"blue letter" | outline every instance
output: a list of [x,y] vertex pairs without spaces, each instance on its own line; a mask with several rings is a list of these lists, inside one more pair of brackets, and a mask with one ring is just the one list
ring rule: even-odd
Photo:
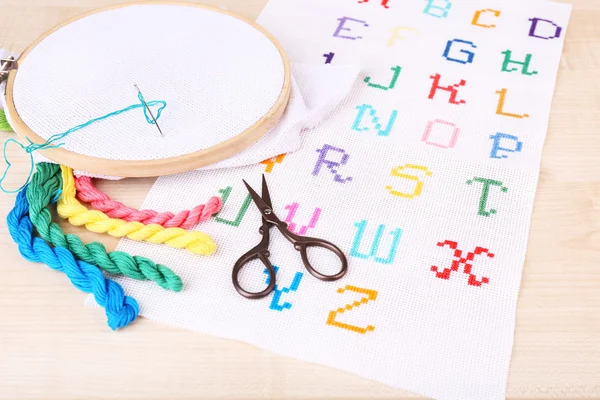
[[[296,272],[292,283],[289,288],[285,288],[279,289],[277,284],[275,285],[273,298],[270,305],[270,309],[280,311],[280,312],[286,309],[290,309],[292,306],[292,304],[288,302],[284,302],[281,306],[279,302],[283,293],[288,293],[291,291],[295,291],[297,290],[303,275],[301,272]],[[268,286],[270,283],[270,278],[267,270],[265,268],[264,273],[267,274],[266,283]],[[275,273],[277,273],[279,269],[277,266],[274,266]]]
[[470,45],[473,49],[478,47],[471,42],[459,39],[455,39],[447,42],[447,46],[446,47],[443,55],[447,60],[457,62],[463,64],[472,63],[475,55],[473,52],[468,51],[462,48],[459,52],[467,55],[467,59],[463,60],[449,57],[449,54],[451,50],[452,46],[454,42],[462,43]]
[[[496,159],[508,158],[508,156],[503,154],[499,156],[497,152],[501,151],[513,153],[514,152],[521,152],[523,144],[522,142],[518,140],[518,137],[511,135],[502,133],[498,133],[495,135],[490,136],[490,139],[493,139],[494,141],[491,152],[490,158],[498,158]],[[514,148],[509,148],[501,147],[501,143],[500,143],[502,139],[506,139],[515,142]]]
[[369,110],[369,114],[371,118],[373,126],[378,132],[378,136],[389,136],[390,133],[393,127],[398,114],[398,110],[393,110],[388,121],[386,128],[382,129],[383,127],[380,121],[376,111],[372,105],[365,104],[356,107],[359,111],[357,116],[351,129],[358,131],[358,132],[369,131],[369,128],[365,127],[359,127],[364,117],[367,110]]
[[393,237],[393,241],[387,258],[386,259],[376,256],[386,226],[382,224],[379,225],[371,246],[370,254],[359,253],[359,249],[362,238],[368,222],[365,220],[354,224],[358,229],[354,239],[352,248],[350,254],[351,256],[363,259],[368,259],[373,256],[376,262],[384,264],[389,264],[393,263],[402,233],[402,229],[398,228],[390,233]]
[[[427,0],[428,3],[424,11],[424,13],[432,16],[438,18],[446,18],[450,9],[452,5],[450,0]],[[434,5],[437,1],[444,2],[444,6]],[[431,12],[432,10],[436,10],[441,11],[441,15]]]

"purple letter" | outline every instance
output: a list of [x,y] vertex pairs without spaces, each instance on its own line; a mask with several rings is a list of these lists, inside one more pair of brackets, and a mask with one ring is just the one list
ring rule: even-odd
[[351,31],[351,29],[349,28],[344,27],[346,21],[352,21],[361,23],[366,27],[370,26],[364,21],[348,17],[342,17],[337,20],[340,21],[340,22],[336,30],[333,35],[334,37],[338,37],[351,40],[362,39],[362,36],[358,36],[354,37],[350,36],[346,36],[340,35],[341,30],[342,31]]
[[[338,172],[335,168],[346,164],[349,158],[349,154],[346,154],[344,150],[330,145],[324,144],[322,149],[317,149],[319,156],[316,164],[312,174],[314,176],[318,176],[321,170],[321,168],[324,164],[334,175],[334,182],[345,183],[352,180],[352,177],[343,178]],[[329,151],[332,151],[343,154],[340,161],[332,161],[326,159],[327,155]]]
[[[528,20],[532,22],[532,25],[529,32],[529,36],[543,39],[547,40],[550,39],[559,38],[561,34],[562,28],[553,22],[549,20],[537,18],[532,18]],[[537,28],[537,24],[541,21],[546,22],[551,24],[555,27],[555,31],[554,36],[547,36],[549,37],[541,36],[537,35],[535,32]]]
[[335,55],[335,53],[331,52],[330,53],[324,54],[322,56],[326,58],[325,64],[331,64],[332,60]]

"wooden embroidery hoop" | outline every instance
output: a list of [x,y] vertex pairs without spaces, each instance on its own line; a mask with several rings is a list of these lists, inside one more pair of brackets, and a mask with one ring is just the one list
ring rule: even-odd
[[[186,172],[219,162],[235,155],[251,146],[274,127],[281,119],[289,102],[291,87],[291,76],[289,60],[281,44],[266,30],[254,22],[236,14],[214,7],[190,3],[162,1],[149,1],[137,3],[128,3],[97,9],[70,19],[43,34],[24,51],[17,61],[17,67],[42,40],[63,27],[88,16],[101,12],[124,7],[153,4],[196,7],[224,14],[238,19],[256,29],[272,42],[281,56],[284,70],[284,77],[282,90],[273,107],[253,125],[231,138],[211,147],[178,156],[153,160],[119,160],[100,158],[76,153],[61,147],[41,150],[41,154],[53,162],[92,174],[119,177],[153,177]],[[23,143],[29,138],[33,143],[42,144],[47,141],[29,128],[19,115],[14,102],[13,92],[15,79],[18,73],[18,67],[10,71],[7,81],[6,92],[7,110],[11,117],[11,125]]]

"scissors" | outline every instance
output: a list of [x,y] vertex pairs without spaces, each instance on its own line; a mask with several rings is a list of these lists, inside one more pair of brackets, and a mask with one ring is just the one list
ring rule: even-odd
[[[281,221],[274,213],[269,192],[264,174],[262,178],[262,198],[257,194],[247,182],[243,180],[255,204],[262,215],[262,224],[258,231],[263,235],[260,243],[238,259],[233,268],[232,277],[233,284],[238,293],[249,299],[257,299],[265,297],[274,290],[276,282],[276,274],[273,266],[269,259],[270,255],[269,249],[270,233],[270,228],[274,226],[282,233],[285,238],[293,244],[295,249],[300,253],[304,266],[311,275],[323,281],[331,281],[341,279],[347,273],[347,259],[343,252],[335,245],[325,240],[297,235],[289,230],[286,222]],[[265,266],[269,276],[269,284],[262,292],[249,292],[242,288],[239,283],[238,276],[241,269],[251,261],[258,258]],[[307,251],[311,247],[321,247],[333,252],[341,262],[341,270],[333,275],[325,275],[316,270],[311,264],[308,258]]]

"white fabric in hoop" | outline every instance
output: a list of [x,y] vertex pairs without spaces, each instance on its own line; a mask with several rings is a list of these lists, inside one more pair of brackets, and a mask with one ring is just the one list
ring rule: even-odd
[[62,27],[45,38],[20,62],[13,92],[17,112],[30,129],[45,139],[88,121],[139,102],[133,83],[137,83],[147,101],[162,100],[168,102],[159,121],[164,137],[150,124],[146,123],[141,108],[98,122],[63,139],[65,149],[88,156],[117,160],[149,160],[173,157],[191,153],[214,146],[243,132],[265,116],[280,97],[284,81],[284,63],[278,49],[268,37],[251,25],[237,18],[204,8],[178,5],[144,4],[117,8],[95,13]]

